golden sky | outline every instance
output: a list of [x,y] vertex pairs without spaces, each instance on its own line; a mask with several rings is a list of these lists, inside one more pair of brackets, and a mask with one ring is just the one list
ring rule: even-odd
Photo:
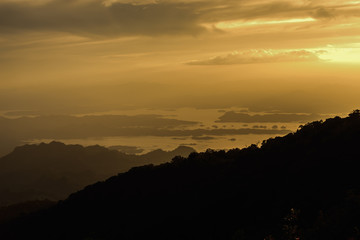
[[239,107],[261,112],[269,111],[313,113],[329,113],[348,112],[360,105],[359,83],[360,69],[360,1],[334,0],[210,0],[51,0],[0,0],[0,112],[16,110],[35,110],[44,113],[86,113],[124,109],[158,108],[163,109],[186,107],[201,108],[222,108]]

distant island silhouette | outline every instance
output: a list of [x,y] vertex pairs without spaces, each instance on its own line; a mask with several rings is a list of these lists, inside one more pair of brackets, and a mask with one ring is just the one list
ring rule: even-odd
[[258,145],[252,145],[246,148],[226,151],[209,150],[199,153],[193,152],[187,157],[174,157],[171,162],[156,166],[148,165],[133,168],[126,172],[89,186],[71,195],[54,206],[7,222],[0,225],[0,235],[6,239],[173,239],[223,239],[227,240],[264,239],[292,240],[297,239],[360,239],[360,160],[359,156],[360,134],[360,110],[355,110],[345,118],[336,117],[321,121],[311,122],[299,127],[297,131],[282,137],[271,138]]
[[[176,138],[193,137],[194,140],[204,140],[204,137],[211,138],[228,135],[243,135],[254,134],[258,135],[271,134],[285,135],[291,131],[284,129],[259,129],[247,127],[237,128],[220,128],[215,125],[210,129],[200,125],[201,122],[181,120],[162,115],[147,114],[143,115],[135,115],[131,116],[125,115],[89,115],[80,117],[67,115],[56,115],[29,117],[8,118],[0,116],[0,157],[10,153],[14,147],[19,146],[34,140],[61,139],[64,141],[71,139],[104,138],[109,137],[163,137]],[[139,151],[135,150],[136,154]]]

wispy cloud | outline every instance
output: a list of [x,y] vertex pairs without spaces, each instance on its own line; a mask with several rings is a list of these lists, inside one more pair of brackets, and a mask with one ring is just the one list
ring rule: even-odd
[[318,61],[320,60],[318,55],[321,53],[324,53],[324,51],[316,51],[300,50],[278,51],[273,50],[253,49],[254,50],[240,51],[236,51],[224,56],[216,56],[209,59],[201,60],[193,60],[186,63],[192,65],[220,65],[243,64],[263,63],[284,62],[310,61]]
[[178,3],[171,3],[163,4],[150,2],[142,4],[137,4],[116,2],[110,3],[92,0],[77,0],[73,1],[53,0],[39,5],[35,5],[28,2],[8,2],[0,3],[0,30],[4,33],[8,32],[29,31],[34,31],[67,32],[80,35],[112,36],[129,35],[144,35],[179,34],[197,34],[204,29],[197,23],[198,15],[190,3],[188,7]]
[[359,17],[359,4],[352,1],[347,2],[331,1],[292,1],[288,0],[276,1],[244,0],[240,1],[230,0],[216,0],[212,1],[196,0],[107,0],[100,1],[96,0],[75,0],[71,1],[59,0],[43,0],[39,1],[19,0],[5,0],[0,3],[0,32],[10,32],[22,30],[35,31],[69,32],[81,35],[113,36],[126,35],[190,34],[194,35],[206,30],[204,25],[215,25],[221,22],[228,22],[231,26],[231,21],[239,22],[253,20],[259,20],[270,23],[285,23],[295,19],[328,19],[342,16],[347,17]]

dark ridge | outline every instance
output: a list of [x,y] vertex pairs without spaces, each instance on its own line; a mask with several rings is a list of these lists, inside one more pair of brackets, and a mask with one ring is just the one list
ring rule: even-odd
[[0,206],[21,202],[40,199],[49,199],[55,201],[64,199],[71,193],[80,190],[86,186],[106,179],[121,172],[124,172],[135,166],[140,166],[146,164],[159,164],[170,161],[174,156],[186,156],[195,151],[193,148],[185,147],[178,148],[172,151],[154,151],[144,155],[137,155],[127,154],[114,150],[110,150],[104,147],[98,145],[85,147],[78,145],[67,145],[55,141],[47,144],[45,143],[20,146],[15,148],[13,152],[4,157],[0,158]]
[[201,153],[191,153],[187,158],[175,157],[172,161],[158,166],[150,165],[133,168],[129,171],[89,186],[66,199],[48,210],[4,224],[0,228],[0,235],[8,239],[174,239],[278,239],[287,240],[298,239],[335,239],[360,239],[360,160],[359,156],[360,134],[360,111],[356,110],[345,118],[336,117],[322,121],[312,122],[300,127],[297,132],[264,141],[260,147],[253,145],[247,148],[224,151],[209,150]]
[[56,204],[56,202],[48,200],[35,200],[33,201],[29,201],[15,204],[7,206],[1,207],[0,208],[0,224],[4,223],[17,218],[20,217],[42,210],[47,209]]

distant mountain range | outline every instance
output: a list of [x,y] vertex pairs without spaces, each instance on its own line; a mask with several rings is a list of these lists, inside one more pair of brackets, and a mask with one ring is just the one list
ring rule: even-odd
[[[86,187],[54,206],[0,225],[0,236],[6,239],[50,239],[55,240],[72,239],[76,240],[95,239],[101,240],[124,239],[217,239],[222,240],[273,239],[285,240],[306,239],[315,240],[360,239],[360,233],[360,111],[356,110],[344,118],[337,117],[321,121],[312,122],[300,127],[298,131],[285,136],[268,139],[259,146],[253,145],[243,149],[224,150],[218,151],[209,150],[201,153],[192,153],[187,157],[176,157],[169,163],[136,167],[125,173],[121,173],[106,180]],[[63,148],[58,154],[66,156],[65,146],[53,142],[54,148]],[[98,147],[86,149],[93,153],[101,152]],[[73,148],[83,149],[80,145]],[[116,153],[104,151],[111,155]]]
[[66,198],[72,192],[77,191],[88,185],[108,178],[121,172],[124,172],[135,166],[140,166],[146,164],[158,164],[170,161],[174,156],[186,156],[195,151],[192,147],[181,146],[172,151],[157,150],[141,155],[126,154],[115,150],[110,150],[104,147],[98,146],[94,146],[84,147],[80,145],[68,145],[58,142],[52,142],[48,144],[42,143],[38,145],[27,145],[16,147],[14,151],[0,159],[0,206],[25,201],[41,199],[45,199],[58,200]]

